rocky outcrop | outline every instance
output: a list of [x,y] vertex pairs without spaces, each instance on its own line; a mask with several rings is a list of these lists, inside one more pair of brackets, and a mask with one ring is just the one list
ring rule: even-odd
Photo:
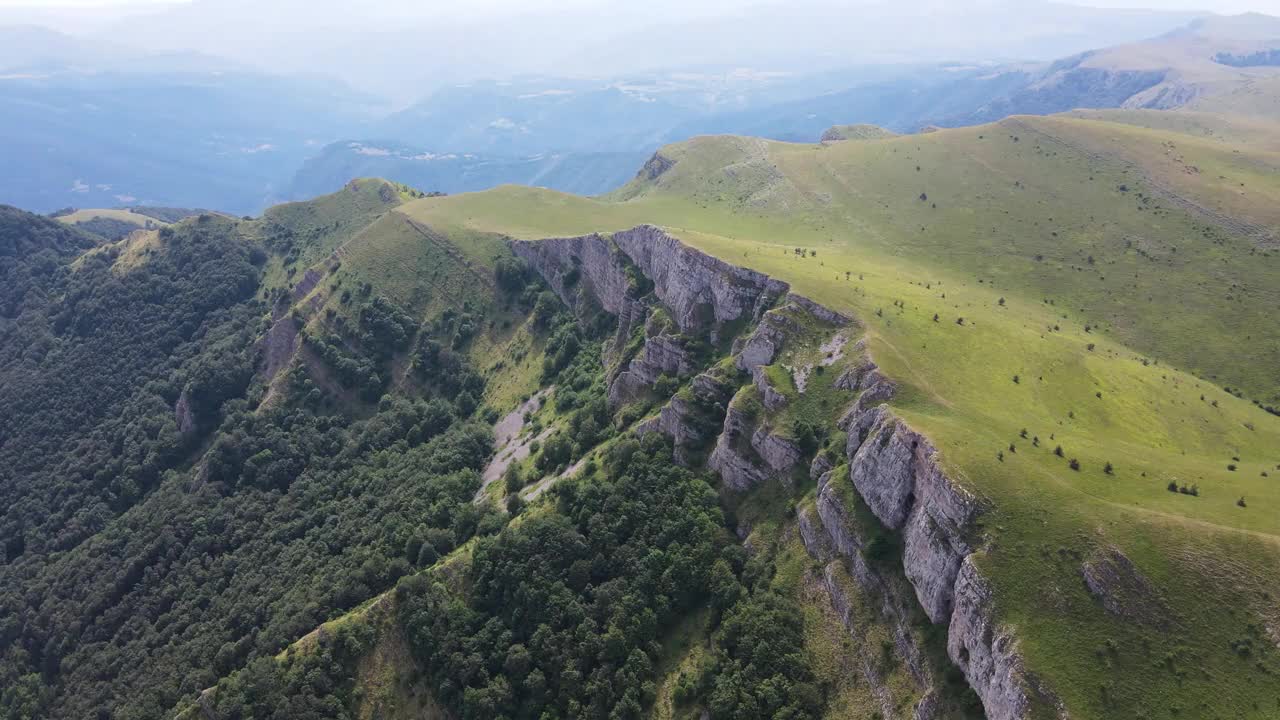
[[816,510],[832,546],[838,553],[851,577],[878,608],[881,617],[886,620],[893,639],[897,655],[903,659],[912,676],[919,685],[926,688],[936,684],[923,650],[913,634],[914,599],[910,588],[901,575],[894,577],[868,562],[864,554],[872,530],[859,525],[836,485],[843,479],[829,474],[820,479]]
[[744,372],[750,372],[755,367],[772,364],[785,345],[787,338],[800,330],[798,324],[786,313],[779,309],[775,309],[764,314],[750,334],[736,342],[733,349],[734,360],[737,367]]
[[[836,388],[858,394],[837,425],[848,434],[844,454],[848,469],[837,474],[830,458],[814,459],[807,469],[820,480],[816,505],[797,516],[798,531],[814,558],[826,563],[827,590],[839,612],[849,616],[847,593],[834,579],[833,563],[840,563],[868,597],[877,598],[881,615],[889,620],[895,648],[924,692],[913,709],[915,718],[935,717],[940,705],[928,659],[912,630],[913,617],[921,611],[931,622],[948,627],[948,654],[969,680],[993,720],[1028,717],[1033,697],[1046,697],[1029,682],[1011,632],[996,625],[991,588],[972,561],[977,548],[977,521],[985,503],[945,475],[933,446],[884,405],[897,389],[866,355],[837,378]],[[667,328],[647,328],[645,343],[615,379],[618,400],[664,375],[689,376],[693,363],[669,325],[673,323],[682,336],[720,342],[746,322],[755,322],[749,334],[734,341],[731,355],[738,370],[751,373],[754,382],[728,403],[731,386],[708,373],[694,379],[693,394],[678,394],[637,431],[664,433],[675,440],[677,461],[688,463],[694,457],[687,449],[706,445],[716,428],[705,424],[705,408],[728,406],[706,466],[718,473],[727,489],[743,493],[770,481],[791,482],[804,454],[794,441],[770,429],[766,412],[784,409],[788,398],[771,384],[762,367],[775,363],[792,337],[814,335],[822,324],[846,327],[852,320],[799,296],[789,295],[787,285],[756,272],[732,266],[687,247],[657,228],[643,226],[608,237],[597,235],[512,245],[575,309],[588,302],[619,317],[618,347],[651,312],[638,297],[651,294],[671,315]],[[866,558],[870,540],[883,530],[861,527],[847,498],[855,494],[886,531],[895,533],[901,549],[901,570],[890,576]],[[821,349],[830,358],[843,353],[846,341],[836,337]]]
[[300,345],[298,325],[294,318],[283,313],[280,317],[273,318],[273,323],[259,344],[259,349],[262,354],[262,373],[268,384],[291,362]]
[[709,331],[711,342],[716,343],[724,326],[739,320],[756,320],[789,290],[789,286],[762,273],[729,264],[693,249],[656,227],[646,225],[614,234],[612,242],[635,263],[638,270],[652,282],[655,296],[666,307],[682,332],[698,338]]
[[306,270],[301,281],[296,286],[292,288],[291,295],[295,301],[303,299],[313,291],[323,278],[324,274],[315,268]]
[[1172,612],[1163,600],[1156,588],[1121,551],[1113,547],[1106,547],[1098,550],[1082,564],[1081,573],[1087,590],[1102,606],[1105,611],[1114,616],[1128,621],[1166,630],[1171,624]]
[[674,458],[678,464],[692,466],[697,455],[715,440],[721,429],[723,418],[734,391],[733,387],[708,372],[696,376],[691,385],[690,398],[679,393],[663,406],[658,415],[638,425],[635,433],[659,432],[672,439],[674,447]]
[[[709,468],[717,472],[728,487],[737,492],[749,491],[770,480],[777,480],[790,487],[803,454],[796,441],[774,433],[759,417],[760,404],[753,387],[745,394],[739,395],[727,409],[723,427],[707,463]],[[754,404],[754,411],[746,410]]]
[[842,390],[857,392],[865,390],[879,383],[888,381],[879,371],[877,366],[866,353],[864,340],[860,340],[853,348],[862,355],[856,362],[851,362],[836,380],[835,387]]
[[692,356],[685,348],[680,338],[664,334],[647,337],[640,353],[611,382],[609,392],[609,404],[614,407],[637,398],[663,375],[682,378],[692,375],[697,370]]
[[992,589],[971,558],[966,558],[958,574],[954,591],[954,609],[948,634],[948,654],[965,675],[970,685],[982,700],[987,718],[991,720],[1021,720],[1031,715],[1031,696],[1016,639],[1008,629],[1000,627],[995,620]]
[[852,424],[847,447],[851,481],[872,512],[889,529],[903,532],[904,568],[927,615],[935,623],[945,623],[950,614],[956,577],[963,559],[973,551],[967,536],[982,508],[978,499],[949,480],[938,466],[935,450],[925,439],[894,416],[883,404]]
[[787,297],[787,303],[798,308],[803,312],[824,323],[835,326],[844,326],[852,323],[852,319],[840,313],[825,307],[803,296],[790,293]]
[[[797,529],[808,553],[822,564],[822,581],[834,608],[849,631],[857,637],[866,630],[852,612],[855,603],[875,610],[892,643],[895,656],[900,659],[911,678],[919,695],[911,716],[919,720],[940,717],[939,689],[940,679],[932,670],[927,652],[914,628],[913,618],[918,614],[910,587],[900,575],[886,574],[886,568],[868,562],[864,556],[868,528],[859,526],[835,485],[839,478],[827,472],[819,482],[818,500],[813,508],[800,508],[797,512]],[[860,672],[881,703],[883,717],[902,717],[875,664],[865,663]]]
[[752,435],[751,440],[752,447],[763,461],[774,476],[782,480],[786,484],[790,485],[791,473],[798,465],[802,455],[801,449],[794,441],[773,433],[766,427],[758,427]]
[[651,181],[656,179],[662,175],[674,166],[675,162],[663,155],[659,152],[655,152],[646,162],[638,174],[640,178]]
[[821,481],[824,476],[834,468],[831,461],[824,452],[819,452],[810,463],[810,480]]
[[[872,413],[877,406],[890,400],[896,392],[896,385],[873,368],[864,375],[858,377],[850,389],[861,392],[854,403],[837,422],[837,427],[853,436],[855,427],[864,434],[869,428],[868,423],[875,419]],[[847,373],[838,378],[838,383],[846,379]]]
[[175,404],[174,410],[175,420],[179,433],[183,435],[187,435],[195,431],[197,426],[197,422],[188,391],[184,389],[179,396]]
[[626,271],[628,261],[618,255],[617,248],[605,236],[594,234],[587,236],[541,240],[536,242],[516,241],[511,244],[512,250],[542,276],[554,292],[570,307],[580,312],[584,301],[594,302],[607,313],[619,317],[619,325],[623,320],[622,315],[635,308],[629,307],[636,304],[631,281]]
[[755,430],[753,418],[743,411],[739,402],[734,402],[727,410],[722,431],[707,462],[708,467],[717,473],[728,487],[737,492],[746,492],[766,482],[772,476],[763,463],[755,454],[751,441]]
[[[725,326],[740,320],[755,320],[790,289],[787,284],[755,271],[731,265],[689,247],[657,227],[644,225],[608,236],[596,234],[572,238],[512,242],[513,251],[537,270],[568,305],[577,308],[586,296],[593,298],[606,312],[621,317],[637,294],[627,270],[630,264],[651,283],[654,295],[668,310],[681,332],[694,337],[709,335],[713,343],[718,341]],[[587,293],[577,292],[577,282],[586,282]]]
[[764,369],[764,366],[757,365],[751,369],[753,383],[760,394],[765,408],[771,412],[776,412],[786,406],[788,398],[775,388]]
[[[921,608],[934,624],[948,624],[948,655],[962,671],[982,701],[990,720],[1012,720],[1029,717],[1033,697],[1048,698],[1047,692],[1031,687],[1011,630],[997,626],[991,587],[974,563],[976,522],[984,507],[984,502],[946,477],[930,442],[895,416],[885,404],[871,409],[846,414],[848,479],[873,515],[888,529],[898,533],[902,543],[902,569]],[[834,543],[851,562],[854,577],[860,577],[861,561],[847,551],[857,549],[846,519],[839,516],[833,497],[825,489],[819,499],[819,513]]]

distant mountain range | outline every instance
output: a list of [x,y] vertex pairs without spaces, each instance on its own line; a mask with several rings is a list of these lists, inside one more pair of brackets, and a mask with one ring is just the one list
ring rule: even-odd
[[620,186],[630,180],[647,157],[641,152],[589,153],[553,153],[523,157],[508,157],[450,153],[438,154],[389,142],[363,141],[344,141],[328,145],[317,155],[305,161],[284,191],[285,199],[300,200],[337,191],[354,177],[384,177],[424,190],[451,193],[481,190],[509,183],[549,188],[579,194],[591,195]]
[[419,102],[394,111],[385,101],[321,77],[273,75],[198,52],[157,55],[108,41],[73,37],[35,27],[0,28],[0,147],[13,170],[0,173],[0,200],[43,212],[64,207],[112,207],[137,203],[178,206],[209,205],[237,214],[256,214],[272,202],[336,190],[354,176],[377,175],[432,191],[457,192],[506,183],[533,184],[588,195],[607,192],[626,180],[658,146],[702,134],[745,134],[790,141],[814,141],[831,125],[871,123],[898,132],[990,122],[1013,114],[1050,114],[1080,108],[1216,108],[1246,115],[1280,115],[1280,19],[1255,15],[1202,18],[1151,39],[1090,51],[1052,62],[883,64],[806,73],[718,67],[628,73],[593,79],[544,76],[444,85]]

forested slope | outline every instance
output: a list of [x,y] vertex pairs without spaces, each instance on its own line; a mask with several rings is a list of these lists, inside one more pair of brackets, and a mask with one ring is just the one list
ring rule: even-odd
[[[0,486],[5,497],[0,687],[6,717],[156,717],[255,655],[269,656],[334,613],[361,603],[427,558],[417,550],[406,555],[409,538],[428,534],[443,553],[478,531],[493,532],[495,520],[470,502],[490,446],[489,424],[475,421],[484,384],[460,351],[438,367],[415,364],[420,381],[395,389],[390,364],[412,363],[410,350],[454,329],[410,317],[365,286],[346,293],[350,323],[305,343],[329,348],[336,370],[317,358],[308,372],[301,340],[269,378],[265,338],[275,318],[302,330],[308,318],[289,311],[292,294],[299,294],[288,252],[349,215],[328,217],[324,200],[303,213],[315,224],[292,223],[287,243],[276,225],[203,215],[137,240],[96,248],[90,237],[33,216],[6,210],[9,288],[28,288],[7,297],[0,390],[6,410],[0,442]],[[399,189],[371,181],[326,201],[344,208],[369,196],[382,208],[364,220],[365,225],[399,203]],[[272,379],[279,387],[270,405],[262,404]],[[369,368],[368,376],[341,372],[348,365]]]

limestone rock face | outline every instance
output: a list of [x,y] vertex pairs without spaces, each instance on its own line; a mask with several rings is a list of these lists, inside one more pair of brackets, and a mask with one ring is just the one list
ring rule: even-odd
[[886,527],[903,532],[904,548],[904,570],[916,589],[918,598],[927,615],[934,623],[945,623],[950,615],[954,582],[962,561],[973,550],[965,536],[981,509],[979,501],[947,478],[937,464],[935,451],[927,440],[892,415],[884,405],[851,424],[849,433],[850,479],[873,513]]
[[838,387],[841,381],[845,381],[845,386],[839,389],[850,389],[861,392],[855,402],[837,422],[837,426],[852,436],[856,434],[850,429],[855,425],[860,424],[864,430],[868,425],[870,413],[874,412],[877,406],[891,399],[896,392],[896,384],[881,375],[878,370],[872,369],[865,374],[850,380],[847,372],[837,379]]
[[[512,241],[512,251],[525,260],[580,317],[586,317],[594,306],[618,318],[618,330],[613,343],[614,352],[625,346],[634,328],[650,317],[649,309],[636,295],[645,291],[635,286],[637,273],[651,283],[654,296],[667,310],[681,333],[693,338],[706,338],[715,344],[731,323],[755,321],[790,289],[788,285],[757,272],[729,264],[688,247],[659,228],[644,225],[606,237],[600,234],[535,241]],[[662,374],[688,377],[698,369],[676,337],[660,332],[647,336],[643,351],[611,379],[609,395],[612,406],[637,398]]]
[[862,538],[856,530],[848,510],[840,498],[835,483],[841,479],[829,474],[819,481],[817,500],[817,512],[832,544],[839,554],[852,563],[850,570],[861,581],[858,570],[865,567],[861,553],[865,544]]
[[970,685],[981,699],[989,720],[1021,720],[1031,715],[1030,697],[1020,656],[1017,651],[1016,639],[1006,630],[996,625],[993,615],[993,595],[989,584],[975,566],[971,558],[967,558],[961,567],[955,587],[955,604],[948,635],[948,654],[965,675]]
[[710,331],[712,342],[718,341],[720,329],[726,324],[742,319],[755,320],[790,288],[787,284],[755,271],[731,265],[690,248],[657,227],[646,225],[614,234],[613,239],[617,246],[653,284],[656,297],[667,307],[682,332],[695,336]]
[[750,490],[771,479],[776,479],[790,485],[792,481],[792,472],[799,464],[802,454],[801,449],[793,440],[772,433],[769,429],[744,413],[741,408],[730,405],[727,411],[722,431],[708,461],[708,467],[717,472],[729,487],[736,491]]
[[677,338],[664,334],[647,338],[639,355],[631,360],[626,369],[619,373],[610,385],[609,394],[609,404],[614,407],[636,398],[645,390],[649,388],[663,375],[686,377],[697,372],[693,359]]
[[823,476],[833,469],[831,461],[820,451],[811,462],[809,471],[810,479],[815,480],[820,480]]
[[810,555],[821,562],[826,562],[831,560],[833,556],[833,551],[825,528],[821,519],[814,508],[801,507],[797,511],[797,528],[803,544]]
[[796,324],[784,314],[779,312],[770,312],[765,314],[761,320],[750,334],[734,347],[734,362],[741,371],[749,372],[759,366],[772,364],[782,349],[788,336],[798,330]]
[[608,403],[611,408],[615,408],[626,403],[638,399],[652,384],[647,383],[639,376],[629,370],[625,370],[616,375],[610,383],[607,398]]
[[[924,692],[910,717],[923,719],[938,717],[939,707],[937,692],[940,682],[931,669],[924,649],[918,640],[913,620],[915,601],[910,585],[899,577],[887,577],[883,569],[870,564],[864,557],[868,529],[857,524],[839,489],[838,484],[850,482],[846,476],[828,472],[819,481],[817,502],[814,510],[804,509],[798,511],[797,522],[801,537],[809,554],[826,565],[823,577],[834,608],[852,633],[863,632],[851,615],[852,600],[848,591],[836,581],[836,565],[842,565],[861,591],[860,602],[876,610],[889,632],[897,659],[901,659],[918,688]],[[900,717],[887,689],[882,687],[876,696],[881,697],[886,717]],[[883,686],[883,680],[873,663],[864,668],[863,676],[872,687]]]
[[734,388],[722,380],[710,373],[702,373],[695,377],[691,384],[692,392],[697,398],[706,403],[727,405],[732,398]]
[[692,357],[677,338],[667,335],[657,335],[646,340],[641,357],[632,361],[632,370],[640,373],[651,382],[657,379],[659,375],[665,374],[684,378],[694,374],[696,370]]
[[187,435],[196,429],[196,419],[189,395],[186,389],[184,389],[177,400],[174,407],[175,420],[179,433],[183,435]]
[[804,296],[794,294],[790,294],[787,299],[808,314],[824,323],[836,326],[843,326],[851,323],[852,319],[842,314],[817,303]]
[[697,450],[704,448],[714,440],[721,427],[721,419],[732,396],[733,388],[707,374],[697,376],[692,385],[694,399],[690,401],[678,395],[674,397],[660,410],[658,415],[636,428],[636,433],[659,432],[671,438],[675,447],[675,459],[679,464],[687,466],[691,464]]
[[886,417],[874,427],[850,460],[850,479],[871,510],[887,528],[901,530],[914,501],[914,449],[911,444],[916,440],[893,419]]
[[773,386],[763,366],[757,365],[751,369],[753,382],[760,393],[765,408],[771,412],[779,410],[787,405],[787,398]]
[[[977,521],[986,504],[946,476],[934,447],[884,405],[897,389],[866,356],[837,377],[836,387],[859,395],[836,424],[847,433],[847,472],[835,473],[831,459],[818,455],[807,469],[819,481],[816,503],[797,512],[796,525],[809,554],[824,564],[825,588],[837,612],[850,624],[853,600],[835,576],[842,565],[887,621],[898,657],[903,659],[922,694],[910,712],[918,720],[935,717],[940,713],[939,684],[912,628],[917,605],[936,625],[948,624],[948,653],[981,699],[991,720],[1018,720],[1029,717],[1034,701],[1052,697],[1025,671],[1012,630],[996,625],[992,588],[975,563]],[[655,227],[642,226],[607,237],[597,235],[533,242],[513,242],[513,247],[581,317],[595,307],[619,317],[615,350],[627,344],[635,327],[649,319],[643,349],[618,372],[610,388],[610,402],[623,402],[664,374],[687,378],[698,370],[669,323],[655,323],[649,307],[636,296],[651,291],[683,336],[719,343],[730,329],[753,323],[748,334],[735,340],[732,359],[739,371],[749,372],[766,412],[784,409],[788,399],[770,384],[761,366],[775,364],[790,338],[812,326],[807,318],[843,327],[852,320],[789,292],[786,284],[700,253]],[[711,371],[695,376],[689,393],[678,394],[636,432],[660,432],[674,439],[677,462],[690,463],[714,436],[715,444],[706,463],[731,491],[744,492],[772,480],[789,480],[804,455],[796,443],[769,430],[767,422],[731,403],[735,384]],[[1082,569],[1087,586],[1097,599],[1118,615],[1132,612],[1144,584],[1129,563],[1104,556]],[[898,534],[902,545],[901,574],[867,559],[863,553],[878,530],[856,515],[849,499],[855,492],[883,527]],[[887,693],[880,700],[889,716],[896,713]],[[865,673],[874,687],[876,670],[869,666]],[[785,305],[771,310],[784,296]]]
[[[551,289],[569,306],[576,310],[582,301],[582,295],[578,290],[578,283],[585,283],[584,288],[603,309],[610,314],[620,316],[634,300],[631,296],[631,282],[625,271],[625,262],[616,256],[614,246],[600,234],[579,237],[542,240],[537,242],[515,241],[511,246],[514,253],[523,259],[546,280]],[[575,279],[568,284],[565,279]]]
[[727,411],[722,431],[707,463],[708,467],[718,473],[727,486],[738,492],[747,491],[764,483],[771,474],[760,459],[750,456],[754,451],[743,452],[740,448],[750,448],[751,439],[755,429],[750,419],[738,409],[731,405]]
[[[948,624],[948,652],[982,700],[989,719],[1011,720],[1029,717],[1032,694],[1047,695],[1043,691],[1031,689],[1011,630],[996,628],[991,587],[973,562],[974,547],[970,538],[984,503],[948,478],[937,461],[935,448],[883,406],[847,415],[849,479],[870,509],[887,528],[900,532],[903,543],[903,571],[914,589],[917,601],[933,623]],[[840,517],[825,489],[819,496],[819,512],[836,547],[855,545],[848,537],[848,522]],[[859,562],[853,562],[852,572],[857,579]]]
[[800,448],[797,444],[790,440],[769,432],[765,427],[759,427],[752,435],[752,446],[774,475],[782,479],[789,484],[789,475],[799,462],[802,453]]
[[837,389],[855,392],[863,391],[888,380],[880,373],[876,364],[864,353],[859,361],[846,369],[837,379],[835,385]]
[[962,561],[974,551],[967,536],[974,526],[982,508],[978,499],[950,481],[942,472],[934,458],[935,450],[921,438],[917,452],[915,489],[916,505],[911,514],[905,534],[904,565],[908,577],[916,588],[917,595],[928,616],[936,623],[946,622],[951,612],[956,578]]

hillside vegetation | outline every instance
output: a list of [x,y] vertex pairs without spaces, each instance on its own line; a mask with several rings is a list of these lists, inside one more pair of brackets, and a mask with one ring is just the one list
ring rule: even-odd
[[[925,606],[903,537],[848,481],[857,445],[883,451],[894,436],[863,437],[835,426],[847,409],[888,397],[910,448],[935,445],[937,469],[982,511],[963,539],[992,591],[987,605],[1034,685],[1027,717],[1271,717],[1280,705],[1280,577],[1280,377],[1278,172],[1265,119],[1102,111],[900,136],[858,130],[856,140],[800,145],[729,136],[702,137],[661,149],[626,187],[595,200],[526,186],[437,198],[382,179],[354,180],[332,196],[275,207],[256,220],[202,214],[116,242],[15,210],[0,211],[0,402],[14,411],[0,425],[0,489],[12,502],[0,520],[0,717],[671,718],[976,718],[984,709],[936,607]],[[747,347],[783,327],[784,348],[756,366],[742,360]],[[760,439],[796,453],[774,474]],[[667,276],[647,252],[697,264]],[[846,378],[873,376],[897,389],[884,396]],[[717,316],[725,302],[740,302],[757,314]],[[837,524],[860,538],[851,552],[832,533]],[[698,281],[711,299],[679,301]],[[661,430],[675,413],[681,433]]]
[[[1277,405],[1280,326],[1273,321],[1280,256],[1276,243],[1276,157],[1233,132],[1240,122],[1198,116],[1186,122],[1216,129],[1212,139],[1116,114],[1110,121],[1065,118],[1014,118],[993,125],[885,140],[813,146],[730,137],[705,137],[661,150],[663,173],[648,172],[609,198],[597,201],[518,187],[411,203],[402,212],[444,232],[461,229],[532,239],[616,230],[652,221],[709,254],[777,276],[812,298],[864,320],[875,362],[904,387],[894,407],[935,442],[953,476],[993,501],[984,525],[988,550],[982,562],[997,580],[1000,617],[1017,628],[1030,666],[1054,688],[1075,717],[1120,717],[1149,711],[1265,717],[1276,701],[1274,623],[1280,529],[1275,520],[1280,422],[1261,407]],[[1103,609],[1080,583],[1080,562],[1114,547],[1126,554],[1151,584],[1172,632],[1156,632]]]

